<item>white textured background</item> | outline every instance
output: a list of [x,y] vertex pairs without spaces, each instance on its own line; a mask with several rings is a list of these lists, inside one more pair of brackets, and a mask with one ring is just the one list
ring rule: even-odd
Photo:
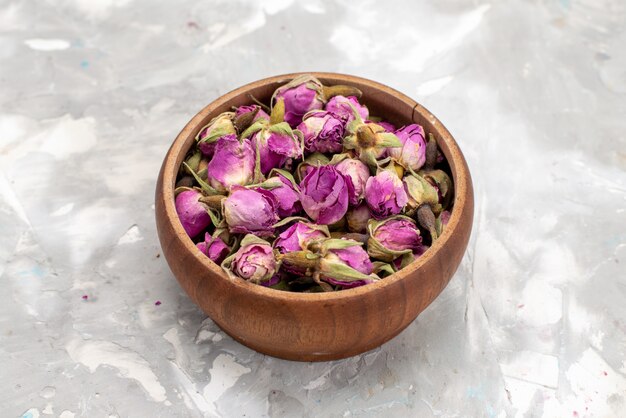
[[[626,5],[623,0],[428,1],[215,1],[65,0],[33,1],[0,0],[0,416],[38,417],[305,416],[449,416],[620,416],[626,408]],[[270,75],[307,70],[346,72],[383,82],[415,98],[438,116],[456,137],[469,161],[476,192],[476,215],[471,243],[459,271],[441,296],[402,334],[379,349],[347,360],[318,364],[288,362],[260,355],[232,341],[196,308],[178,286],[159,251],[154,222],[153,191],[160,162],[174,137],[192,115],[218,96],[242,84]]]

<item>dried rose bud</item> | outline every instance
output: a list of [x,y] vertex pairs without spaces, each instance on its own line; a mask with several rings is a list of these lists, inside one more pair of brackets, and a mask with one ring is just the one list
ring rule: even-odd
[[221,264],[222,261],[229,255],[230,249],[222,239],[218,237],[212,237],[209,233],[205,233],[205,241],[199,243],[195,246],[204,254],[217,264]]
[[325,110],[333,113],[344,120],[346,124],[354,120],[354,111],[355,109],[363,120],[367,120],[369,116],[369,112],[366,106],[360,104],[355,96],[349,96],[347,97],[339,95],[330,99],[326,105]]
[[340,249],[330,249],[321,262],[321,279],[331,284],[340,286],[345,289],[356,287],[371,283],[375,281],[374,277],[362,278],[354,280],[349,280],[341,275],[334,273],[341,264],[349,267],[364,275],[369,276],[373,271],[373,265],[367,252],[359,245],[352,245],[352,246]]
[[297,166],[296,171],[297,178],[301,181],[309,174],[314,167],[327,165],[330,161],[323,153],[316,152],[311,154],[304,159],[304,161]]
[[203,154],[209,157],[213,155],[215,147],[215,143],[221,138],[228,135],[232,135],[237,134],[233,122],[233,118],[235,117],[235,113],[231,112],[225,112],[212,119],[207,125],[202,128],[196,138],[198,142],[198,147]]
[[235,111],[235,118],[242,116],[249,113],[254,114],[254,118],[252,119],[252,123],[262,119],[269,121],[270,117],[266,112],[257,105],[247,105],[238,107]]
[[408,201],[407,208],[409,212],[413,212],[421,206],[426,205],[430,206],[436,213],[440,212],[439,198],[437,189],[421,176],[416,174],[409,174],[403,178],[404,187],[408,197]]
[[397,147],[401,147],[402,144],[395,134],[388,132],[381,126],[375,123],[365,123],[355,112],[355,119],[346,126],[347,133],[343,143],[345,148],[355,150],[360,159],[373,169],[378,166],[377,159],[382,158],[386,153],[388,148]]
[[212,224],[211,218],[207,211],[207,207],[198,201],[203,195],[195,190],[185,190],[178,194],[175,199],[175,207],[182,225],[188,236],[192,238],[196,236],[205,229]]
[[366,203],[362,203],[356,207],[349,210],[346,215],[348,226],[349,231],[357,233],[363,233],[367,231],[367,227],[368,223],[372,216],[368,207]]
[[366,184],[365,195],[367,204],[374,218],[381,219],[400,213],[408,202],[408,198],[402,182],[396,174],[390,170],[380,170],[378,174],[369,178]]
[[453,183],[449,176],[442,170],[438,169],[434,170],[424,170],[419,172],[420,177],[421,176],[433,186],[437,189],[439,199],[438,200],[443,209],[447,209],[450,205],[454,192]]
[[299,200],[300,196],[298,187],[295,183],[291,174],[277,170],[277,174],[269,179],[262,183],[262,187],[267,188],[269,193],[270,193],[274,196],[277,206],[277,213],[280,218],[284,218],[292,216],[302,211],[302,206]]
[[251,137],[254,145],[260,154],[260,166],[261,172],[265,175],[269,173],[273,168],[282,168],[289,158],[300,158],[303,152],[302,135],[300,131],[296,130],[292,130],[288,124],[284,122],[271,125],[262,120],[253,125],[241,135],[244,138]]
[[210,186],[219,191],[224,192],[234,185],[244,185],[248,184],[253,180],[255,163],[255,154],[252,145],[249,140],[245,139],[239,141],[235,135],[228,135],[221,138],[216,144],[214,155],[207,167],[207,175]]
[[335,166],[338,171],[345,176],[348,182],[349,198],[349,203],[354,206],[358,205],[361,200],[365,197],[365,187],[367,182],[370,177],[370,171],[367,165],[360,160],[349,158],[345,158],[337,164]]
[[426,146],[424,129],[419,124],[412,124],[399,129],[395,133],[402,143],[402,147],[388,149],[388,155],[406,169],[418,170],[424,165],[426,157]]
[[344,288],[360,286],[375,281],[378,277],[371,274],[373,270],[373,264],[359,242],[347,239],[332,239],[318,240],[309,243],[306,250],[286,253],[279,256],[284,266],[297,271],[302,275],[310,276],[325,292],[334,290],[328,283],[334,284]]
[[257,284],[271,280],[278,271],[279,266],[275,258],[274,252],[271,246],[268,242],[253,235],[246,235],[242,241],[239,250],[224,261],[223,266],[226,270],[236,276]]
[[311,111],[306,114],[302,122],[298,125],[298,129],[303,133],[305,149],[309,152],[338,153],[342,151],[343,147],[344,123],[340,117],[328,111]]
[[223,207],[224,219],[228,225],[230,233],[247,233],[256,235],[260,237],[268,237],[274,234],[274,230],[273,225],[278,222],[279,218],[276,212],[276,203],[272,194],[268,191],[260,188],[256,190],[252,190],[239,186],[232,186],[231,193],[223,202]]
[[322,109],[325,103],[332,97],[339,95],[352,95],[360,97],[361,93],[357,88],[346,86],[325,86],[316,78],[310,75],[303,75],[294,79],[288,83],[276,89],[272,97],[272,103],[276,103],[280,99],[284,100],[285,108],[285,112],[284,119],[290,126],[295,127],[302,122],[302,118],[308,111]]
[[328,165],[313,168],[302,181],[300,185],[301,191],[300,200],[304,210],[310,218],[319,224],[326,225],[332,224],[340,220],[346,213],[348,206],[348,188],[346,179],[334,166]]
[[274,242],[274,246],[280,253],[284,253],[296,251],[301,251],[306,249],[309,242],[316,240],[327,238],[330,236],[327,227],[319,225],[298,221],[281,233]]
[[416,225],[415,221],[410,218],[398,215],[381,221],[373,221],[369,223],[368,228],[370,236],[368,243],[368,252],[371,257],[389,262],[396,258],[405,254],[421,251],[422,241],[419,230]]

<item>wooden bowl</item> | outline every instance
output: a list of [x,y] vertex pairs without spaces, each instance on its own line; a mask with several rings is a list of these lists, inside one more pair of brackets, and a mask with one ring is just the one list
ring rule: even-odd
[[355,86],[363,92],[362,100],[374,115],[382,115],[397,126],[413,123],[421,124],[427,132],[433,132],[450,166],[455,186],[454,205],[449,222],[442,235],[423,256],[400,271],[375,283],[351,289],[325,293],[297,293],[275,290],[228,277],[221,268],[198,250],[183,229],[175,210],[174,189],[178,169],[200,129],[219,113],[250,103],[249,94],[267,103],[274,89],[300,74],[290,74],[268,78],[248,84],[218,98],[194,116],[175,139],[163,162],[156,187],[156,221],[162,250],[173,273],[192,300],[231,337],[256,351],[284,359],[303,361],[326,361],[353,356],[379,346],[394,337],[410,324],[441,292],[454,274],[463,256],[470,236],[473,214],[473,192],[471,178],[464,156],[448,130],[426,109],[405,95],[384,85],[358,77],[332,73],[312,73],[326,85],[343,84]]

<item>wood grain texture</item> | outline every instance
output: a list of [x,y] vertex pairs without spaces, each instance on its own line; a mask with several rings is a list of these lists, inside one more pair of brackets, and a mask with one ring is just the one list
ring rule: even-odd
[[374,284],[337,292],[307,294],[278,291],[228,277],[219,267],[198,251],[178,220],[174,204],[174,186],[178,169],[186,153],[193,144],[195,135],[213,117],[236,106],[250,103],[249,94],[267,103],[274,89],[299,74],[290,74],[263,79],[241,87],[215,100],[191,119],[174,141],[163,162],[157,183],[155,199],[157,229],[163,252],[174,275],[194,302],[229,335],[250,348],[275,357],[301,361],[323,361],[349,357],[377,347],[394,337],[410,324],[443,290],[455,272],[467,247],[472,225],[474,203],[471,178],[463,154],[447,129],[425,108],[401,93],[381,84],[358,77],[331,73],[314,73],[325,85],[348,84],[363,90],[363,101],[374,115],[383,115],[398,127],[413,122],[423,125],[425,131],[434,133],[441,149],[449,162],[455,185],[454,205],[450,220],[442,235],[422,257],[402,270]]

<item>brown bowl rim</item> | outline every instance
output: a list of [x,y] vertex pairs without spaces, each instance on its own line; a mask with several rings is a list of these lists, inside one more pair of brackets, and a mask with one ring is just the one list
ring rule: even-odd
[[[177,219],[172,226],[178,239],[182,239],[184,247],[209,270],[233,285],[264,298],[283,300],[298,300],[304,303],[352,299],[391,285],[397,281],[404,280],[437,254],[440,249],[445,246],[459,225],[467,188],[471,187],[469,171],[462,153],[457,143],[443,124],[431,112],[414,100],[402,93],[381,83],[361,77],[338,73],[326,72],[299,72],[267,77],[241,86],[215,99],[201,110],[188,122],[175,139],[167,153],[163,167],[163,177],[162,188],[165,210],[168,220]],[[226,103],[245,91],[265,84],[286,82],[302,74],[310,74],[321,80],[328,79],[339,80],[347,84],[356,81],[368,84],[386,94],[390,94],[413,107],[413,116],[417,112],[430,121],[435,127],[438,137],[446,143],[448,150],[442,150],[451,167],[455,189],[454,203],[450,219],[442,234],[423,255],[403,269],[374,283],[354,288],[332,292],[306,293],[283,291],[251,283],[241,279],[231,278],[215,263],[198,250],[190,237],[185,233],[175,208],[174,197],[174,186],[179,167],[189,148],[182,149],[191,134],[214,109]]]

